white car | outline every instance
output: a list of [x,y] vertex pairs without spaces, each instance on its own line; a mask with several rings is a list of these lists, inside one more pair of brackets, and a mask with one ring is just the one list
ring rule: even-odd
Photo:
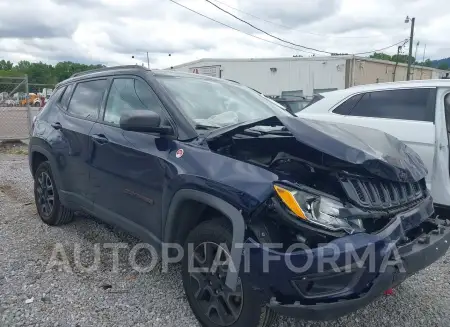
[[450,210],[450,181],[449,158],[450,114],[450,80],[428,80],[385,83],[366,85],[320,94],[315,97],[307,107],[297,114],[297,116],[318,120],[343,123],[378,129],[394,136],[402,141],[419,154],[428,169],[427,186],[431,191],[438,212],[442,210]]

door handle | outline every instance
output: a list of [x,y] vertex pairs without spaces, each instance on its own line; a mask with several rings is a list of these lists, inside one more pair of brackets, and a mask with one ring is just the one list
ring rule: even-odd
[[51,125],[54,129],[59,130],[63,127],[62,126],[59,122],[54,122],[56,123],[51,123]]
[[91,137],[95,143],[102,145],[108,143],[109,141],[105,135],[101,134],[93,134]]

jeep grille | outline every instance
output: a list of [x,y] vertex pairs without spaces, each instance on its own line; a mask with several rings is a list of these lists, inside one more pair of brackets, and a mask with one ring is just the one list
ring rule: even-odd
[[341,176],[339,179],[346,193],[350,200],[361,207],[373,209],[377,210],[381,210],[399,207],[407,207],[414,204],[427,195],[425,180],[423,179],[417,182],[410,183],[386,181],[384,180],[368,179],[350,176]]

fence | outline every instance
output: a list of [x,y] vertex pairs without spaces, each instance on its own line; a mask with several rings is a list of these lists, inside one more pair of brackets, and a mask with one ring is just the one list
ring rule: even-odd
[[29,86],[27,76],[19,77],[4,77],[0,76],[0,141],[7,140],[21,140],[29,138],[31,127],[33,117],[38,113],[39,109],[45,102],[45,98],[35,93],[29,93]]

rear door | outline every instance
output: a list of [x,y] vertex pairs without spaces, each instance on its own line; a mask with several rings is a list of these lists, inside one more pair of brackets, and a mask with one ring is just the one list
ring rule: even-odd
[[429,188],[430,186],[434,168],[435,146],[435,118],[436,88],[407,88],[403,89],[397,89],[373,91],[359,94],[350,98],[332,111],[337,114],[346,115],[344,122],[351,124],[363,126],[380,130],[392,135],[404,142],[411,148],[418,153],[426,166],[428,171],[427,182]]
[[161,203],[166,173],[166,160],[172,140],[147,133],[141,133],[122,130],[119,126],[120,116],[127,111],[145,109],[154,111],[161,115],[163,124],[166,116],[165,110],[156,95],[144,80],[134,76],[122,76],[113,79],[107,99],[104,112],[98,123],[95,124],[91,132],[92,150],[91,186],[95,193],[94,207],[100,217],[122,227],[145,240],[158,244],[161,237]]
[[94,123],[98,118],[99,112],[105,93],[107,84],[107,80],[103,79],[78,82],[67,86],[63,95],[57,105],[60,110],[57,110],[54,115],[49,116],[48,120],[55,131],[52,141],[61,178],[63,187],[61,191],[69,200],[75,202],[87,210],[91,209],[92,195],[89,188],[89,172],[90,146],[89,135]]

